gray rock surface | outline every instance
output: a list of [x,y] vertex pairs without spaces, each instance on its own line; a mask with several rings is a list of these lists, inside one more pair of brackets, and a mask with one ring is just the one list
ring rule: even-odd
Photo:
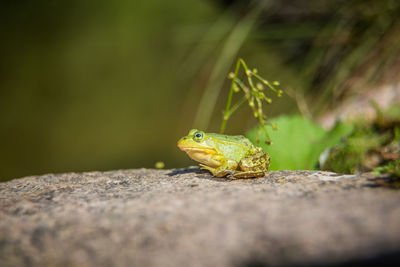
[[195,168],[180,170],[150,170],[146,169],[100,172],[53,174],[18,179],[0,184],[0,266],[7,266],[276,266],[342,265],[347,266],[358,264],[379,265],[384,262],[400,264],[400,191],[381,187],[369,176],[342,176],[333,173],[306,171],[287,171],[269,172],[264,178],[241,180],[215,178]]

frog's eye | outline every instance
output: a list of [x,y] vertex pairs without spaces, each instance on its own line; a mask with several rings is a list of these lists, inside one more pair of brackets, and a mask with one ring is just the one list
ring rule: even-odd
[[195,133],[199,131],[200,130],[195,129],[191,129],[188,134],[190,137],[190,135],[194,135]]
[[204,137],[204,133],[200,131],[199,131],[195,133],[193,139],[196,141],[201,141]]

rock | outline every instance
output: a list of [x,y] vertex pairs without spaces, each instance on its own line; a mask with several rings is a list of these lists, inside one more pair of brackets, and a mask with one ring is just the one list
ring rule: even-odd
[[285,171],[269,172],[264,178],[236,180],[213,177],[197,168],[178,170],[151,170],[145,169],[98,172],[55,174],[22,178],[0,184],[0,266],[244,266],[329,265],[380,264],[385,262],[394,265],[400,264],[400,191],[379,186],[370,175],[349,176],[326,172],[304,171]]

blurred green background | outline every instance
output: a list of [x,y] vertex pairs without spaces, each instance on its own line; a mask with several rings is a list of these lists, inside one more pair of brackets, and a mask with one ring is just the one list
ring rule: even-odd
[[[228,82],[225,77],[238,57],[244,58],[250,67],[257,67],[261,75],[267,79],[280,81],[283,89],[301,93],[312,104],[310,114],[315,117],[345,95],[347,82],[355,77],[362,77],[360,84],[393,79],[399,56],[399,2],[394,0],[372,1],[238,1],[186,0],[154,1],[148,0],[120,1],[60,1],[40,0],[6,1],[0,4],[0,180],[44,173],[153,167],[156,161],[164,161],[167,168],[182,167],[195,163],[176,147],[176,141],[193,127],[215,132],[219,130],[221,114],[228,90]],[[256,124],[244,109],[237,114],[228,123],[227,133],[235,134],[242,133]],[[293,98],[285,97],[266,108],[268,116],[274,116],[283,113],[297,113],[298,109]]]

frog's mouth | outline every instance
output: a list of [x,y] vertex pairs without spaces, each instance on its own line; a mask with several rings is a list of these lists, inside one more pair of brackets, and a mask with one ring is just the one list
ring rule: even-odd
[[179,146],[180,149],[186,152],[190,152],[205,153],[214,153],[216,151],[215,148],[196,147],[190,146],[181,146],[183,145]]

